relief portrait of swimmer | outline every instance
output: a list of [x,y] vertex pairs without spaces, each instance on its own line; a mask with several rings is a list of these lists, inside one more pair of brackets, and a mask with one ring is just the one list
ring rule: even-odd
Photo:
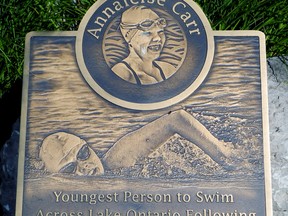
[[123,37],[128,46],[129,54],[126,58],[112,67],[113,72],[123,79],[131,83],[141,85],[148,85],[158,83],[163,81],[170,77],[177,70],[173,65],[158,59],[164,46],[166,41],[165,28],[167,25],[167,21],[163,18],[159,17],[153,10],[145,6],[134,6],[122,13],[120,25],[120,30]]

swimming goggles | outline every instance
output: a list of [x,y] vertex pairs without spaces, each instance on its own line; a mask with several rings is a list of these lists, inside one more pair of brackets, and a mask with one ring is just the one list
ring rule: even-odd
[[143,31],[147,31],[154,27],[154,26],[158,26],[164,28],[167,26],[167,22],[165,18],[159,18],[155,20],[147,19],[146,19],[137,24],[130,24],[122,23],[120,24],[121,28],[128,29],[137,29]]
[[[88,145],[84,145],[79,151],[76,156],[77,160],[83,161],[87,160],[90,156],[90,151],[88,147]],[[77,162],[75,161],[76,162],[71,162],[67,164],[59,170],[59,173],[75,173],[75,172],[77,168]]]

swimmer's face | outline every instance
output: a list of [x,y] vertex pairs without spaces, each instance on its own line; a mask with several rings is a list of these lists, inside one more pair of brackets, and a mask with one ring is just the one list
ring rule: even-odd
[[164,44],[166,40],[164,29],[166,25],[166,20],[159,17],[156,13],[149,9],[144,9],[139,13],[135,21],[135,16],[130,16],[130,20],[128,20],[128,23],[134,23],[137,27],[133,34],[134,34],[129,43],[131,49],[133,49],[141,59],[145,60],[152,61],[158,58],[163,48]]
[[100,175],[104,173],[104,169],[102,164],[99,158],[94,151],[88,145],[83,139],[72,134],[69,134],[65,132],[61,132],[52,134],[45,138],[41,147],[40,152],[40,157],[43,161],[48,171],[52,172],[56,172],[70,174],[74,174],[83,176]]
[[100,160],[96,154],[87,144],[83,139],[83,145],[80,150],[76,152],[72,151],[66,158],[67,163],[59,169],[60,174],[61,173],[74,174],[82,176],[84,175],[85,176],[100,175],[104,173],[104,170],[102,164]]

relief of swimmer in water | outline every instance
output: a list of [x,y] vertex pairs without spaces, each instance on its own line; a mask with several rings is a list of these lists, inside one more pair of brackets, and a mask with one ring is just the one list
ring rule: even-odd
[[177,134],[199,147],[213,160],[225,169],[230,169],[234,167],[225,160],[231,156],[231,149],[227,146],[225,142],[219,140],[215,137],[197,120],[190,114],[183,110],[178,110],[162,116],[155,120],[132,132],[127,134],[114,143],[114,144],[101,159],[97,156],[93,149],[82,139],[74,135],[63,132],[54,133],[45,138],[40,149],[40,157],[44,163],[47,170],[53,173],[64,173],[89,176],[94,175],[102,175],[105,170],[112,170],[120,168],[126,168],[131,167],[137,163],[141,163],[140,160],[144,158],[161,146],[174,135]]

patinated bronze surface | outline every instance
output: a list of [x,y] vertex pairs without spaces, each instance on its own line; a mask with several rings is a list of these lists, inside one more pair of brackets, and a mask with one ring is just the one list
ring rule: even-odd
[[33,32],[27,35],[20,145],[17,208],[16,215],[57,216],[241,216],[272,215],[271,202],[266,80],[265,37],[260,31],[213,31],[201,9],[192,1],[153,0],[135,0],[103,1],[99,0],[89,10],[83,19],[77,32]]

